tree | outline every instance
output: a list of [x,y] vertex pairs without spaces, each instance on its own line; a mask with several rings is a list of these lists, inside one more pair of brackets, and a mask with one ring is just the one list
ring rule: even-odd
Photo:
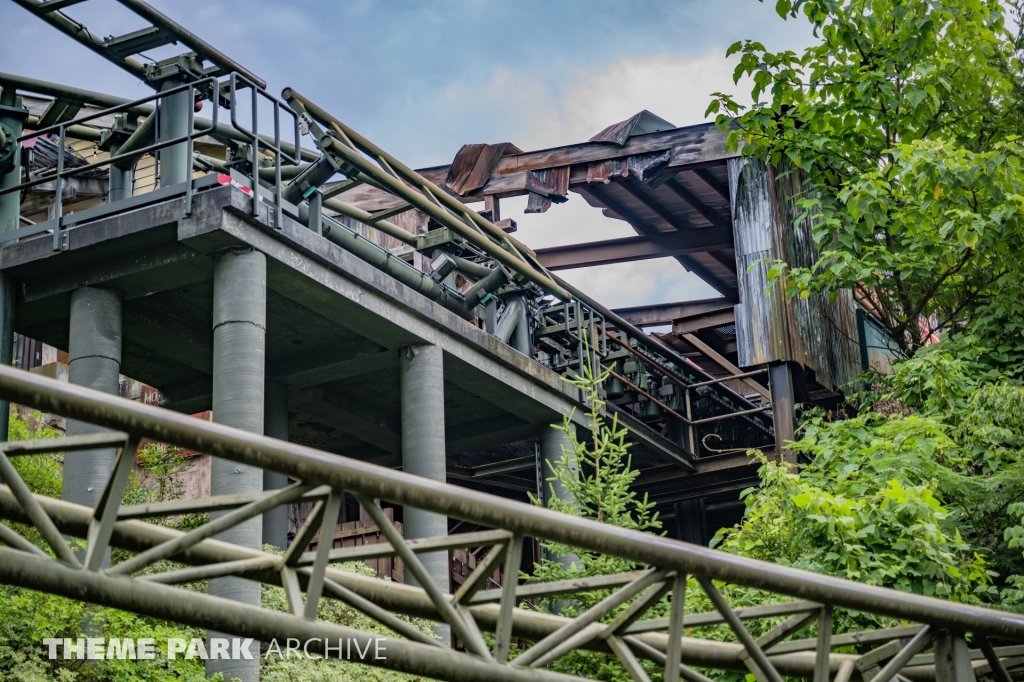
[[791,294],[852,289],[861,305],[877,315],[908,358],[938,331],[951,335],[972,331],[1000,367],[1019,367],[1024,358],[1024,343],[1006,341],[1005,325],[1019,332],[1024,313],[1021,291],[1024,258],[1024,192],[1022,188],[1024,72],[1021,35],[1009,32],[1000,0],[780,0],[776,6],[782,18],[806,17],[821,42],[802,52],[768,52],[761,43],[749,39],[732,45],[727,54],[741,54],[733,77],[752,76],[754,105],[746,111],[731,97],[717,92],[708,110],[728,133],[729,144],[778,166],[799,168],[806,178],[806,192],[798,204],[816,220],[814,235],[821,257],[813,268],[795,269],[785,277]]

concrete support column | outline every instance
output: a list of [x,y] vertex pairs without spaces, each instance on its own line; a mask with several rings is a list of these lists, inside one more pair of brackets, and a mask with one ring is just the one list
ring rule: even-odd
[[[288,397],[287,386],[278,382],[267,381],[265,385],[264,410],[264,435],[284,441],[288,441]],[[287,547],[288,506],[281,506],[263,514],[263,523],[262,540],[263,544],[269,544],[283,550]],[[281,489],[288,485],[287,475],[267,470],[263,471],[263,487],[264,491]]]
[[[74,291],[71,296],[69,347],[69,382],[78,385],[114,395],[118,394],[122,344],[122,307],[121,292],[111,289],[86,287]],[[103,449],[66,453],[64,459],[62,499],[77,504],[93,507],[98,501],[116,458],[116,451],[113,447]],[[66,429],[68,437],[102,432],[106,429],[68,418]]]
[[[188,122],[189,109],[194,106],[187,89],[177,93],[160,99],[158,106],[158,140],[165,141],[181,137],[189,133]],[[183,183],[191,178],[191,166],[186,142],[160,149],[160,186],[165,187]],[[167,78],[161,85],[161,90],[166,91],[182,85],[183,81],[173,78]]]
[[[15,293],[15,281],[6,274],[0,271],[0,362],[5,366],[11,366],[13,359],[13,328]],[[0,400],[0,441],[7,441],[8,437],[10,412],[10,403],[5,400]]]
[[[214,332],[212,409],[214,422],[260,434],[264,432],[265,351],[266,309],[266,261],[264,253],[247,248],[230,249],[218,257],[214,269],[213,327]],[[214,458],[211,473],[211,495],[257,493],[263,490],[263,471],[259,468]],[[253,605],[260,605],[261,589],[260,583],[227,576],[209,580],[209,594]],[[206,666],[207,675],[222,672],[225,679],[238,678],[244,682],[256,682],[259,678],[259,646],[255,643],[249,648],[254,660],[209,660]],[[216,537],[220,540],[255,549],[262,547],[262,520],[258,517],[233,527]],[[231,638],[211,631],[207,636]]]
[[[399,349],[400,373],[402,450],[402,465],[405,472],[443,483],[446,479],[443,353],[439,346],[423,345]],[[407,507],[403,511],[404,538],[411,539],[446,536],[448,529],[447,516]],[[418,555],[435,584],[445,592],[449,591],[449,572],[448,551]],[[447,626],[437,626],[434,631],[444,642],[449,638]],[[407,567],[405,577],[407,584],[418,584]]]
[[[568,455],[569,469],[573,477],[578,477],[578,464],[569,434],[562,430],[549,426],[544,428],[540,436],[540,449],[543,478],[543,490],[545,506],[550,507],[552,498],[567,502],[573,502],[575,498],[574,494],[559,480],[547,480],[555,476],[555,472],[562,470],[562,458]],[[574,563],[579,565],[579,557],[573,553],[557,557],[547,557],[559,562],[565,569],[570,569]]]
[[792,373],[789,364],[785,362],[775,362],[769,364],[769,382],[773,406],[772,410],[776,443],[776,453],[777,457],[791,463],[796,463],[790,450],[784,446],[784,442],[795,440],[795,397]]

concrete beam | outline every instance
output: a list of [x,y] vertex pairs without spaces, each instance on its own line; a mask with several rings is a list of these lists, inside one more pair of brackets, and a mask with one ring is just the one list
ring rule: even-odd
[[672,233],[607,240],[541,249],[535,251],[540,263],[550,270],[560,270],[683,255],[732,248],[732,234],[730,229],[719,228],[689,230]]
[[312,368],[298,369],[293,366],[279,366],[272,369],[273,380],[294,388],[305,388],[388,369],[398,365],[397,352],[390,350],[364,353],[348,359]]
[[452,313],[406,287],[332,243],[316,236],[308,228],[286,217],[281,230],[267,231],[256,227],[238,212],[245,209],[239,191],[235,208],[225,212],[219,225],[182,220],[178,238],[191,239],[210,231],[221,231],[227,238],[252,245],[268,256],[268,285],[271,290],[384,347],[395,348],[408,344],[429,343],[443,348],[447,380],[457,384],[467,377],[507,393],[514,398],[511,411],[528,421],[539,421],[580,408],[576,388],[566,384],[558,375]]
[[291,391],[290,396],[293,407],[310,415],[323,415],[323,421],[338,430],[387,453],[400,453],[402,440],[400,424],[395,419],[387,417],[378,410],[368,409],[360,400],[358,396],[345,396],[318,386]]

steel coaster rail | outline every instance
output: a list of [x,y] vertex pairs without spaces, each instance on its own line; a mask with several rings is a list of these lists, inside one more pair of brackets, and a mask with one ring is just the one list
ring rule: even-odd
[[[568,300],[573,297],[562,287],[555,283],[543,267],[528,261],[529,249],[515,241],[491,223],[473,211],[468,210],[459,202],[293,89],[287,87],[281,95],[293,109],[324,126],[326,130],[311,130],[318,146],[327,154],[338,159],[337,166],[343,173],[345,168],[353,169],[373,180],[386,190],[424,212],[523,277],[562,300]],[[369,161],[362,153],[370,155],[375,161]]]
[[[984,657],[998,678],[1006,682],[1024,647],[991,647],[984,635],[1024,642],[1024,617],[808,573],[556,513],[247,433],[0,366],[0,396],[34,408],[120,430],[102,437],[121,446],[117,461],[95,510],[29,493],[7,457],[60,449],[60,441],[0,444],[0,515],[37,527],[59,559],[50,558],[8,526],[0,524],[0,566],[0,581],[244,637],[317,639],[343,637],[366,641],[374,635],[316,621],[316,605],[321,598],[339,599],[405,637],[384,639],[394,656],[362,662],[448,680],[565,680],[572,679],[540,668],[573,649],[610,650],[635,679],[647,679],[640,658],[665,666],[666,679],[705,680],[688,665],[755,672],[759,679],[781,682],[783,674],[826,682],[833,671],[841,676],[856,667],[868,678],[886,682],[898,674],[912,680],[970,681],[954,672],[973,656]],[[422,573],[416,553],[465,546],[490,546],[490,552],[455,594],[403,585],[331,569],[330,562],[363,558],[363,554],[322,544],[313,552],[304,551],[315,532],[332,528],[343,488],[361,498],[377,497],[488,525],[497,530],[406,542],[381,512],[375,517],[389,543],[373,550],[373,556],[398,556]],[[188,532],[121,518],[120,498],[141,436],[290,474],[301,481],[286,489],[205,501],[211,509],[233,510]],[[619,575],[521,586],[510,580],[493,595],[479,589],[502,560],[508,576],[517,574],[524,535],[617,555],[654,568]],[[301,496],[321,500],[282,557],[209,539],[217,532]],[[274,612],[169,586],[231,574],[284,588],[291,613]],[[830,637],[834,606],[917,621],[921,626]],[[516,600],[578,593],[598,589],[611,592],[575,619],[514,609]],[[732,608],[713,581],[731,582],[781,594],[813,599],[741,609]],[[394,612],[447,621],[470,652],[454,653],[396,617]],[[680,607],[691,575],[715,605],[714,612],[685,614]],[[722,623],[732,629],[740,644],[683,637],[683,626],[698,628]],[[134,572],[163,557],[191,566],[162,574],[128,577]],[[100,570],[106,547],[121,546],[138,553],[108,570]],[[63,542],[61,532],[88,539],[84,568]],[[670,618],[642,619],[646,611],[671,591],[674,604]],[[890,642],[859,656],[831,652],[863,637],[865,642]],[[743,620],[790,616],[755,639]],[[780,645],[782,641],[818,620],[819,637]],[[507,664],[507,646],[511,636],[535,642]],[[972,632],[982,644],[982,652],[967,651],[962,632]],[[70,449],[95,445],[95,436],[66,441]],[[180,504],[150,510],[159,517],[181,512]],[[493,656],[480,632],[497,633]],[[601,621],[616,608],[628,604],[610,623]],[[916,655],[934,645],[935,656]],[[910,645],[895,641],[913,633]]]
[[910,594],[789,568],[595,522],[449,485],[442,485],[400,472],[221,426],[76,386],[68,385],[11,368],[0,366],[0,396],[13,402],[138,436],[185,447],[227,459],[285,473],[300,480],[312,480],[367,497],[380,498],[518,534],[618,556],[662,568],[856,610],[929,623],[936,626],[1024,641],[1024,616]]

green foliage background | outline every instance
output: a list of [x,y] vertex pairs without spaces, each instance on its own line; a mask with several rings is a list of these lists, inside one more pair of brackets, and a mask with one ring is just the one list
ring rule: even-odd
[[[197,658],[168,660],[165,655],[167,638],[204,638],[205,631],[112,609],[92,606],[64,598],[0,584],[0,682],[166,682],[205,679],[203,661]],[[267,682],[355,682],[359,681],[402,682],[419,678],[338,660],[282,659],[272,655],[261,662],[261,678]],[[135,504],[180,498],[183,493],[177,476],[189,463],[176,448],[150,444],[139,451],[138,461],[148,475],[142,478],[134,471],[122,503]],[[62,660],[62,649],[58,647],[58,660],[50,661],[43,638],[74,638],[85,637],[155,639],[157,657],[153,660]],[[62,457],[56,454],[14,458],[12,462],[33,492],[59,498],[61,493]],[[336,600],[321,600],[318,618],[368,632],[394,635],[378,623]],[[61,437],[62,432],[43,426],[40,414],[26,418],[12,411],[9,440]],[[263,607],[288,611],[282,588],[263,586]],[[205,521],[206,514],[181,517],[170,526],[186,531]],[[11,522],[10,526],[44,548],[44,544],[33,528]],[[339,565],[339,569],[373,576],[374,572],[360,563]],[[160,572],[180,567],[167,561],[152,566],[150,572]],[[113,564],[128,556],[124,551],[113,551]],[[186,587],[205,593],[206,583],[197,583]],[[427,632],[426,624],[412,621]],[[272,552],[276,549],[266,545],[265,551]]]

